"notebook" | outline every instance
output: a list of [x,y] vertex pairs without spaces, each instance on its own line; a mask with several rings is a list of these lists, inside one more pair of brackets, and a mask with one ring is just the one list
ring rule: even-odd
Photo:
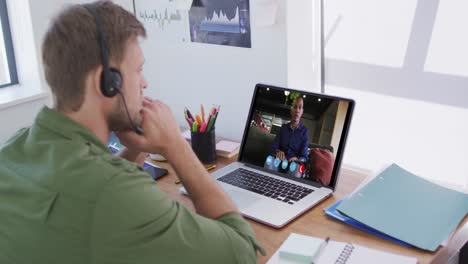
[[320,256],[317,263],[320,264],[324,263],[347,264],[377,263],[382,264],[417,264],[417,259],[413,257],[409,257],[385,252],[361,246],[354,244],[334,241],[330,241],[329,243]]
[[360,190],[341,203],[336,209],[341,213],[361,223],[399,240],[403,241],[419,248],[431,251],[435,251],[444,240],[448,238],[468,212],[468,195],[441,186],[419,177],[394,164],[392,164]]
[[226,140],[220,140],[216,145],[216,152],[218,156],[227,157],[225,158],[230,158],[239,153],[240,143]]
[[[270,259],[266,264],[303,264],[307,263],[322,264],[327,264],[331,263],[338,264],[357,264],[368,263],[391,264],[417,264],[417,258],[399,255],[385,252],[350,243],[347,243],[330,240],[324,247],[320,248],[320,252],[313,252],[309,255],[314,255],[315,263],[305,259],[301,260],[284,257],[280,253],[285,250],[284,246],[287,242],[291,243],[291,238],[296,241],[296,250],[304,249],[311,246],[300,242],[297,238],[297,234],[291,234],[288,238],[278,250]],[[313,240],[311,241],[317,240],[323,242],[324,240],[315,237],[307,236]]]

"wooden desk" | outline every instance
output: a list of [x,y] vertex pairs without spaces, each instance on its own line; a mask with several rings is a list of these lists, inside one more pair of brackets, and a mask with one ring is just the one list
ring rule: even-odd
[[[458,230],[465,231],[454,233],[457,235],[454,239],[450,240],[449,247],[443,248],[439,248],[437,252],[433,253],[413,248],[407,248],[377,237],[365,232],[349,226],[340,222],[328,219],[323,212],[323,209],[353,191],[366,176],[367,172],[357,172],[350,169],[342,168],[338,184],[337,189],[333,196],[327,199],[292,222],[281,229],[275,229],[248,219],[256,233],[258,239],[267,252],[267,256],[258,256],[258,263],[265,263],[280,246],[288,236],[292,232],[324,238],[328,236],[333,240],[349,242],[392,253],[409,256],[416,257],[421,264],[430,263],[446,263],[447,259],[450,258],[454,251],[450,246],[454,240],[461,243],[455,243],[458,245],[468,239],[468,217],[465,218]],[[172,198],[190,209],[194,210],[193,204],[189,198],[179,193],[180,184],[174,183],[177,178],[174,171],[167,162],[157,162],[158,165],[169,170],[169,174],[157,181],[158,185]],[[216,170],[221,168],[236,160],[236,157],[228,159],[218,157]],[[465,234],[461,237],[460,238],[460,234]]]

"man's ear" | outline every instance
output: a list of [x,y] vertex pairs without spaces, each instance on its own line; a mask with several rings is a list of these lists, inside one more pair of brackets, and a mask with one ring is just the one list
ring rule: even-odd
[[89,83],[91,87],[91,90],[95,92],[95,93],[99,95],[104,96],[101,89],[101,78],[103,70],[102,64],[91,71],[89,75]]

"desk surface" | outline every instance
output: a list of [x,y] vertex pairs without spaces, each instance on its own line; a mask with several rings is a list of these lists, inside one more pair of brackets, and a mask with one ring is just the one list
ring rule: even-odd
[[[468,232],[462,232],[468,230],[468,217],[465,217],[456,234],[456,237],[450,240],[448,247],[440,248],[434,253],[428,252],[414,248],[407,248],[377,237],[339,222],[327,218],[323,212],[323,209],[345,196],[354,190],[359,184],[367,176],[365,172],[357,172],[350,169],[342,168],[339,179],[337,189],[333,195],[286,226],[281,229],[275,229],[248,219],[256,233],[257,238],[264,247],[267,252],[267,256],[258,256],[258,263],[265,263],[280,246],[288,236],[292,232],[324,238],[329,237],[333,240],[355,243],[364,246],[392,253],[409,256],[416,257],[421,264],[430,263],[446,263],[456,249],[452,247],[459,246],[461,242],[468,240]],[[174,171],[167,162],[157,162],[158,165],[165,168],[169,171],[168,175],[158,180],[157,182],[161,189],[166,192],[168,196],[179,202],[190,209],[194,210],[193,204],[189,198],[180,194],[178,189],[182,184],[175,184],[177,177]],[[223,167],[236,160],[236,157],[228,159],[218,157],[216,170]],[[453,243],[458,240],[459,243]]]

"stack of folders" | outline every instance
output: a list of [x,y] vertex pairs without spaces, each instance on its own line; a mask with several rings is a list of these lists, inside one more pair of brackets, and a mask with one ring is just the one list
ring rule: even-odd
[[330,240],[324,240],[319,238],[292,233],[270,259],[266,264],[308,264],[312,263],[317,264],[327,264],[331,263],[340,264],[356,264],[369,263],[392,264],[417,264],[417,259],[410,257],[402,256],[372,249],[358,245]]
[[411,246],[430,251],[436,251],[440,244],[450,236],[468,212],[468,194],[443,187],[413,174],[396,165],[392,164],[380,173],[367,184],[346,198],[337,202],[324,210],[326,215],[343,222],[378,236],[405,246]]

